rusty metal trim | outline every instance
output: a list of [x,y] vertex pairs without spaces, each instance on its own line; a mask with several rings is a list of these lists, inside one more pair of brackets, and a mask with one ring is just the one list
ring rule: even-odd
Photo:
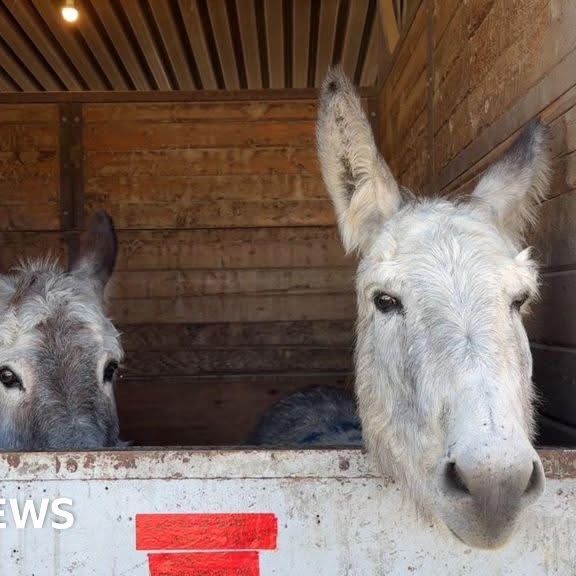
[[[78,480],[175,479],[304,478],[311,479],[331,478],[346,479],[379,477],[376,468],[361,449],[278,450],[220,449],[179,449],[151,450],[136,450],[80,452],[0,453],[0,480],[4,482],[43,480]],[[576,479],[576,450],[546,449],[540,451],[547,477],[551,479]]]

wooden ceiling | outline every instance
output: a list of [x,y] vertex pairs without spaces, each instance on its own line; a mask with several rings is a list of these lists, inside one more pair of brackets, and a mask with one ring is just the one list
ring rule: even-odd
[[311,88],[318,86],[330,64],[341,62],[347,73],[362,87],[374,87],[382,59],[390,56],[381,27],[386,10],[393,18],[383,25],[388,34],[398,28],[395,16],[403,3],[390,0],[76,0],[81,16],[75,24],[64,23],[59,12],[64,0],[0,0],[0,92],[123,91],[170,91]]

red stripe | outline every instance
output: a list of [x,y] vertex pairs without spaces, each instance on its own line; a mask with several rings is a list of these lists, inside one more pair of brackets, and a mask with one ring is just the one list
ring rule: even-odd
[[277,520],[275,514],[137,514],[136,519],[136,546],[138,550],[270,550],[277,548]]
[[258,552],[234,552],[232,553],[189,553],[149,554],[150,576],[260,576]]

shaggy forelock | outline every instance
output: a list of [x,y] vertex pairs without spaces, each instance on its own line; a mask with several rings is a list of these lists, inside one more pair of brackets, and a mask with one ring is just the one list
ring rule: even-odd
[[88,279],[66,272],[55,259],[25,261],[5,276],[0,276],[0,345],[9,345],[20,335],[31,332],[49,319],[56,316],[90,326],[99,333],[105,346],[115,352],[119,352],[119,334],[103,311],[102,298],[97,289]]

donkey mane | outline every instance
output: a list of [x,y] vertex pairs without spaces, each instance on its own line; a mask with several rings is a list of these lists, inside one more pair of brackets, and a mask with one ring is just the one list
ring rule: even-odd
[[[48,255],[40,258],[22,259],[4,275],[0,275],[0,311],[4,317],[4,321],[0,320],[0,342],[10,341],[17,332],[31,329],[45,322],[48,318],[60,315],[60,321],[65,321],[60,312],[65,309],[66,321],[93,326],[104,326],[108,335],[118,339],[119,333],[108,319],[102,307],[102,298],[96,286],[89,279],[67,271],[55,255]],[[18,329],[14,321],[18,315]]]

